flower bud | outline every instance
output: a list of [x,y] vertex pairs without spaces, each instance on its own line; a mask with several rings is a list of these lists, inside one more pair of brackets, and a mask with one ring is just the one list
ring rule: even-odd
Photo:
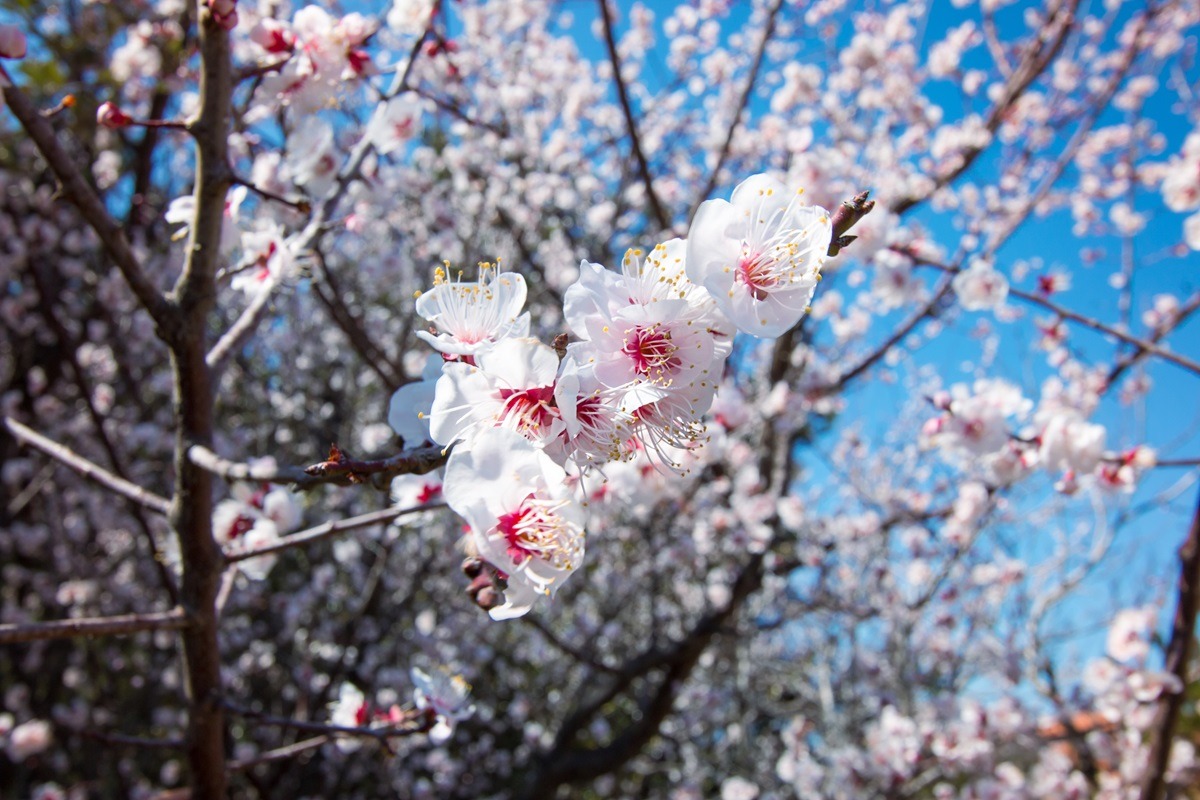
[[132,123],[133,119],[110,101],[106,101],[97,110],[97,124],[103,127],[111,129],[120,129],[128,126]]

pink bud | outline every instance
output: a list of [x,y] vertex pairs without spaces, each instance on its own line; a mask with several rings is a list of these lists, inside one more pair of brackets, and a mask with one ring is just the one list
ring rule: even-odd
[[943,390],[934,393],[930,399],[931,403],[937,408],[941,410],[948,410],[951,404],[952,399],[949,392]]
[[27,50],[27,42],[24,33],[17,27],[13,25],[0,25],[0,58],[19,59],[25,57]]
[[97,109],[97,123],[103,127],[113,129],[120,129],[129,126],[133,120],[113,103],[108,100]]
[[234,29],[237,25],[238,21],[238,15],[235,9],[228,14],[222,15],[213,10],[213,20],[219,27],[226,31]]

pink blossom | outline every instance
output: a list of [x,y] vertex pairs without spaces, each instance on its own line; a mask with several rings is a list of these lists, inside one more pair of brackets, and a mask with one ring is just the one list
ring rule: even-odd
[[27,43],[25,35],[21,29],[14,25],[0,24],[0,58],[17,59],[23,58],[27,51]]

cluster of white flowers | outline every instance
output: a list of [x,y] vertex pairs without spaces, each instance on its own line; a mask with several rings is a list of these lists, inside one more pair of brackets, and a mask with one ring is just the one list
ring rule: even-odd
[[[1178,212],[1190,212],[1200,209],[1200,149],[1200,131],[1194,131],[1186,138],[1182,151],[1169,163],[1162,185],[1162,192],[1165,203],[1170,210]],[[1184,223],[1184,237],[1187,244],[1193,250],[1200,250],[1200,211],[1188,217]]]
[[[339,688],[337,700],[330,704],[330,723],[341,728],[381,728],[398,727],[424,714],[430,720],[429,737],[433,744],[443,744],[452,734],[455,723],[468,718],[475,712],[475,706],[470,701],[471,686],[463,677],[444,668],[429,673],[414,666],[409,672],[413,683],[413,706],[406,709],[395,703],[373,705],[359,688],[351,683],[344,683]],[[338,749],[344,752],[353,752],[361,747],[361,739],[341,736],[336,742]]]
[[[301,512],[293,494],[284,488],[268,484],[235,483],[231,490],[232,497],[217,504],[213,513],[213,535],[219,544],[233,546],[242,550],[251,550],[271,544],[300,524]],[[240,572],[255,580],[264,580],[274,566],[277,557],[271,553],[246,559],[238,564]],[[274,467],[274,460],[269,458],[252,461],[252,465]]]
[[1088,421],[1089,399],[1063,397],[1063,390],[1056,381],[1047,382],[1039,408],[1029,421],[1024,419],[1034,407],[1016,386],[999,379],[984,379],[969,387],[960,383],[947,392],[940,392],[930,400],[944,413],[927,421],[923,432],[927,439],[945,450],[953,458],[970,461],[982,467],[985,475],[997,485],[1009,485],[1040,467],[1059,477],[1056,488],[1066,494],[1076,493],[1084,479],[1104,489],[1132,491],[1140,474],[1155,464],[1155,453],[1143,444],[1115,454],[1106,449],[1107,431],[1103,425]]
[[482,263],[478,280],[467,282],[438,268],[433,289],[419,296],[416,310],[438,329],[420,336],[443,355],[430,363],[423,380],[400,389],[392,399],[389,422],[410,444],[428,439],[453,449],[445,471],[444,498],[470,524],[470,551],[499,569],[507,581],[504,606],[490,610],[496,620],[524,615],[539,597],[552,595],[583,560],[585,520],[579,479],[607,464],[647,455],[660,467],[685,474],[688,453],[704,441],[704,417],[713,402],[736,331],[775,338],[796,324],[810,303],[832,238],[832,221],[826,209],[800,204],[799,195],[768,175],[754,175],[736,187],[731,201],[712,200],[700,205],[687,240],[672,239],[648,250],[627,250],[618,272],[584,260],[578,280],[564,292],[564,316],[574,340],[559,351],[528,336],[530,317],[522,312],[527,289],[522,276]]

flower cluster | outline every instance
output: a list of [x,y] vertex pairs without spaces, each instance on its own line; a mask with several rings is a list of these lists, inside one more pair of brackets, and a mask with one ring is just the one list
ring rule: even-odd
[[712,404],[736,331],[772,338],[793,327],[808,308],[833,236],[830,214],[822,208],[800,204],[799,195],[768,175],[754,175],[735,188],[731,201],[711,200],[700,205],[687,239],[671,239],[648,250],[627,250],[618,272],[584,260],[578,280],[564,293],[564,317],[573,341],[556,349],[528,336],[531,319],[523,310],[527,288],[522,276],[482,263],[477,281],[465,281],[438,268],[433,289],[419,296],[416,310],[437,328],[420,334],[443,358],[431,361],[423,380],[400,389],[392,399],[389,422],[409,443],[425,439],[453,448],[445,471],[445,500],[470,525],[469,551],[497,567],[506,583],[504,605],[490,611],[496,620],[523,615],[540,596],[551,596],[583,561],[585,514],[576,487],[589,472],[645,454],[660,468],[685,474],[688,453],[704,442],[704,417]]
[[[296,527],[301,520],[301,512],[293,494],[286,489],[266,483],[257,484],[235,483],[231,489],[232,497],[217,504],[213,514],[213,534],[218,543],[225,545],[232,544],[242,550],[251,550],[271,544]],[[242,573],[255,580],[264,580],[276,562],[276,555],[269,554],[243,560],[238,565]],[[262,459],[254,463],[273,467],[273,459]]]
[[1107,428],[1087,420],[1091,397],[1065,397],[1063,387],[1056,381],[1048,381],[1036,412],[1019,433],[1012,430],[1012,424],[1025,418],[1034,406],[1014,385],[1000,379],[983,379],[969,387],[959,384],[930,398],[943,413],[927,421],[923,432],[929,441],[942,448],[949,456],[974,462],[997,485],[1009,485],[1039,466],[1060,478],[1055,487],[1064,494],[1074,494],[1085,481],[1109,490],[1132,491],[1140,474],[1156,463],[1155,451],[1141,444],[1117,454],[1106,450]]
[[[471,687],[461,675],[455,674],[444,668],[428,673],[414,666],[409,672],[413,683],[413,706],[403,707],[396,703],[375,705],[369,702],[363,692],[352,683],[344,683],[339,688],[337,700],[330,704],[330,724],[342,728],[374,728],[378,729],[401,728],[411,721],[428,718],[430,740],[435,744],[445,743],[452,734],[455,723],[468,718],[474,713],[475,707],[470,701]],[[336,743],[341,752],[352,752],[360,748],[361,740],[349,737],[339,737]]]

